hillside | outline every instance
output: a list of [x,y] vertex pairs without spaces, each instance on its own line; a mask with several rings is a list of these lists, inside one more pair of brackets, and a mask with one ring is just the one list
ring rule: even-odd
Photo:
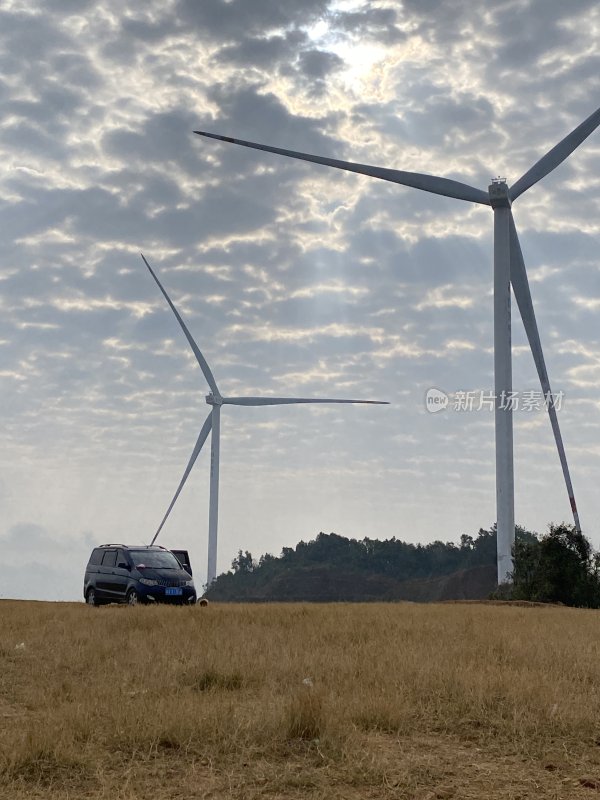
[[486,599],[496,588],[496,565],[479,566],[456,571],[448,575],[400,581],[388,576],[340,569],[329,565],[292,569],[276,576],[266,582],[230,581],[227,586],[217,582],[207,594],[211,600],[245,602],[358,602],[404,600],[422,602],[465,599]]
[[[279,558],[268,554],[255,561],[250,553],[240,551],[229,572],[218,577],[206,594],[210,600],[258,602],[271,601],[312,601],[316,602],[408,600],[422,602],[465,599],[486,599],[496,587],[496,535],[494,528],[479,531],[476,537],[463,535],[459,544],[437,541],[427,545],[414,545],[393,538],[385,541],[366,539],[360,541],[333,534],[320,533],[313,542],[301,542],[294,548],[284,548]],[[518,530],[519,539],[525,540],[534,536],[523,530]]]

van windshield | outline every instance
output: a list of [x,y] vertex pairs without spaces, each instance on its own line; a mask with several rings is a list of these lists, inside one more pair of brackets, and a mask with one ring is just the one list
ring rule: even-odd
[[175,569],[180,570],[181,566],[173,554],[167,551],[131,550],[129,553],[136,567],[142,566],[146,568],[165,569]]

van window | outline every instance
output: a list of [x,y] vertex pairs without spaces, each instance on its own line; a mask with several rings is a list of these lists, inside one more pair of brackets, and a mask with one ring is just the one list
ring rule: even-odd
[[112,567],[116,565],[116,550],[106,550],[103,555],[102,566]]
[[147,549],[142,551],[138,550],[130,550],[129,553],[135,565],[138,566],[143,564],[145,568],[166,569],[181,569],[181,565],[170,551],[162,550],[153,550]]
[[99,565],[102,563],[102,559],[104,552],[101,548],[95,548],[92,553],[89,560],[89,564],[94,565]]
[[125,552],[121,549],[120,548],[117,552],[116,563],[118,565],[122,563],[128,564],[128,560],[125,554]]

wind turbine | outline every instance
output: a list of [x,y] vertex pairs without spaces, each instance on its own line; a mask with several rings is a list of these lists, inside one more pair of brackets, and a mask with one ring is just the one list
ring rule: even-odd
[[218,526],[220,444],[220,414],[222,405],[253,406],[260,406],[288,404],[390,404],[386,401],[310,398],[257,397],[249,396],[225,397],[221,395],[211,369],[169,296],[145,257],[141,254],[142,259],[173,312],[194,353],[211,391],[206,397],[206,402],[212,407],[202,427],[191,456],[175,494],[151,542],[153,544],[161,531],[211,430],[211,453],[207,582],[209,586],[216,577]]
[[201,131],[193,131],[198,135],[369,176],[457,199],[491,206],[494,213],[494,356],[497,534],[498,584],[508,581],[513,568],[512,555],[515,534],[514,511],[513,434],[512,408],[510,401],[512,390],[511,335],[511,284],[524,325],[544,395],[576,527],[581,530],[572,484],[532,303],[526,270],[511,209],[512,202],[564,161],[600,124],[600,109],[598,109],[538,161],[510,189],[504,179],[494,179],[486,192],[463,183],[442,177],[359,164],[288,150]]

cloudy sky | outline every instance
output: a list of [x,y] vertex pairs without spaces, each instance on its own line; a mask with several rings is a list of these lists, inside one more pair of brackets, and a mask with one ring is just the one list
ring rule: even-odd
[[[206,383],[175,320],[138,256],[143,249],[188,323],[223,393],[358,397],[390,400],[386,407],[223,409],[219,570],[226,570],[239,547],[259,556],[330,531],[353,537],[455,540],[495,520],[493,416],[489,411],[427,413],[423,397],[430,386],[449,392],[492,390],[492,218],[491,209],[193,136],[195,128],[353,161],[444,175],[485,189],[494,175],[513,181],[600,105],[600,9],[594,0],[501,0],[475,4],[467,0],[157,0],[146,1],[0,0],[0,433],[0,597],[78,598],[89,549],[102,541],[148,542],[179,481],[206,413]],[[565,394],[560,417],[584,530],[599,547],[600,477],[600,135],[597,131],[558,169],[519,199],[514,207],[553,387]],[[548,419],[535,409],[515,416],[516,518],[538,532],[570,515]],[[159,542],[189,548],[200,577],[206,572],[209,454],[205,450]],[[540,389],[517,311],[513,309],[514,388],[521,392]]]

